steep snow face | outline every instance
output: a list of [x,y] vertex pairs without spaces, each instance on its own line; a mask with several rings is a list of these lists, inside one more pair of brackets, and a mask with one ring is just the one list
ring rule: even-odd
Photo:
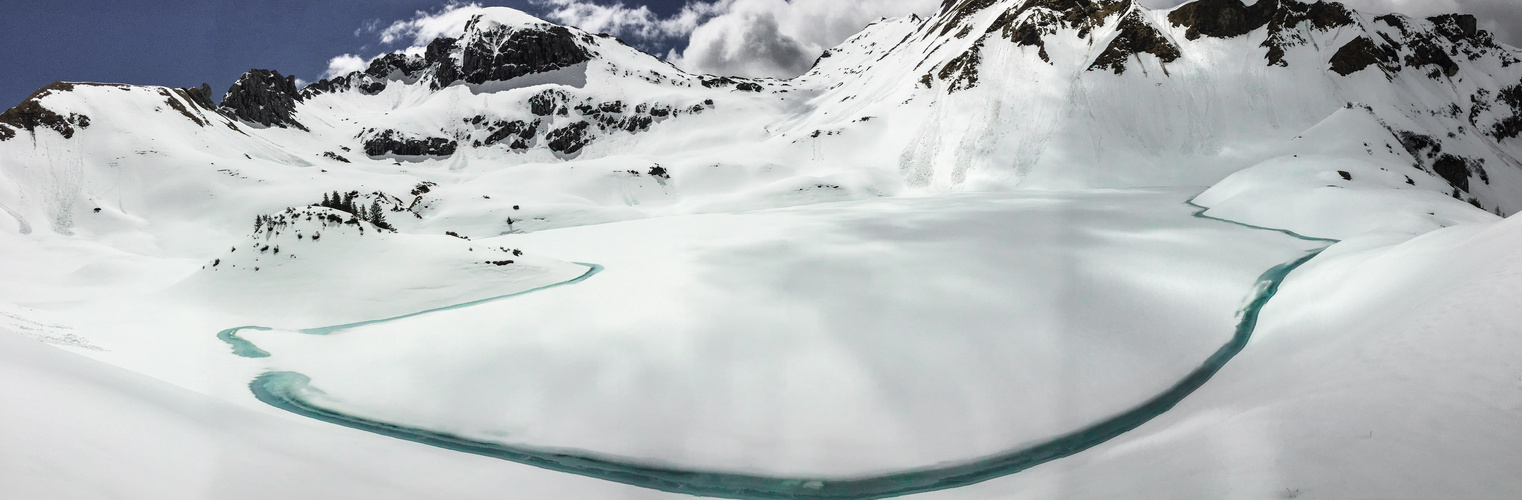
[[[153,252],[154,243],[128,234],[140,231],[172,231],[187,211],[223,212],[210,209],[222,202],[218,195],[230,194],[224,181],[238,179],[255,183],[243,171],[248,165],[279,165],[285,170],[313,165],[264,138],[253,134],[255,126],[219,114],[187,89],[59,82],[37,93],[26,104],[13,109],[33,108],[43,118],[33,130],[21,129],[13,138],[0,142],[3,175],[0,179],[0,200],[10,215],[34,228],[47,228],[54,232],[110,240],[121,235],[120,243],[139,251]],[[48,115],[63,118],[49,121]]]
[[949,2],[938,15],[912,23],[910,34],[883,25],[830,51],[826,62],[798,80],[829,89],[802,127],[807,128],[876,114],[909,131],[881,136],[880,147],[901,152],[896,160],[907,184],[946,188],[984,179],[1050,188],[1171,184],[1209,185],[1242,168],[1282,154],[1292,139],[1351,102],[1374,108],[1393,138],[1418,135],[1433,144],[1413,159],[1415,167],[1445,179],[1445,193],[1502,214],[1517,211],[1520,184],[1513,178],[1519,145],[1512,130],[1522,69],[1517,49],[1498,45],[1466,16],[1442,16],[1422,21],[1393,15],[1373,18],[1334,3],[1258,2],[1249,8],[1234,0],[1202,0],[1159,12],[1128,1],[984,1]]
[[[1307,235],[1343,239],[1369,232],[1391,232],[1411,236],[1455,224],[1491,221],[1495,217],[1470,205],[1458,203],[1447,193],[1454,188],[1442,177],[1423,170],[1415,157],[1389,132],[1393,125],[1380,119],[1371,108],[1351,106],[1341,110],[1292,139],[1278,155],[1237,172],[1200,194],[1194,202],[1210,207],[1209,215],[1268,227],[1285,228]],[[1511,174],[1511,168],[1495,173]]]

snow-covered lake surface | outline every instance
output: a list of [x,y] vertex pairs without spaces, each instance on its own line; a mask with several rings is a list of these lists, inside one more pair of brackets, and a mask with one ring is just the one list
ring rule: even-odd
[[479,240],[607,267],[588,281],[509,300],[356,328],[320,337],[275,330],[242,335],[273,355],[268,366],[308,374],[326,406],[379,420],[496,441],[581,450],[693,467],[787,475],[850,475],[972,459],[1047,438],[1131,408],[1175,383],[1228,341],[1261,273],[1323,244],[1194,217],[1185,191],[986,194],[841,203],[739,214],[668,217]]

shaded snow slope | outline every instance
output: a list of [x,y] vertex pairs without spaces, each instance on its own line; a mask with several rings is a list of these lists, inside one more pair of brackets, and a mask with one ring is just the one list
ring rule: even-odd
[[1522,242],[1522,224],[1508,220],[1441,229],[1414,239],[1380,237],[1352,240],[1336,245],[1289,278],[1268,308],[1253,343],[1213,380],[1169,414],[1084,455],[1031,470],[1025,474],[953,491],[928,494],[923,498],[1282,498],[1296,492],[1302,498],[1510,498],[1522,493],[1514,472],[1522,463],[1515,451],[1522,445],[1522,373],[1516,361],[1522,342],[1515,333],[1521,265],[1515,250]]
[[501,498],[506,490],[526,497],[651,498],[633,488],[525,468],[503,470],[493,461],[467,455],[433,451],[421,446],[354,432],[334,433],[324,425],[250,410],[28,340],[11,332],[0,330],[0,394],[6,404],[0,419],[0,496],[15,498],[84,499],[97,498],[226,499],[295,498]]
[[[1172,10],[1153,10],[1125,1],[952,1],[933,18],[882,23],[831,51],[817,68],[797,80],[830,89],[813,103],[818,109],[800,123],[798,131],[844,125],[863,115],[885,118],[902,133],[857,139],[880,142],[882,161],[896,163],[908,184],[946,188],[979,179],[1053,188],[1213,183],[1236,170],[1275,156],[1289,141],[1351,102],[1373,106],[1395,134],[1412,133],[1441,145],[1414,164],[1429,171],[1448,171],[1451,183],[1462,185],[1462,199],[1479,198],[1486,209],[1514,213],[1517,181],[1479,178],[1481,169],[1515,176],[1517,147],[1507,124],[1517,110],[1510,103],[1522,78],[1517,49],[1494,44],[1487,35],[1454,28],[1451,19],[1418,20],[1394,16],[1373,18],[1332,3],[1311,5],[1279,1],[1279,19],[1239,33],[1189,34],[1197,22],[1179,13],[1234,4],[1234,0],[1191,2]],[[1389,41],[1398,63],[1389,71],[1373,66],[1343,75],[1329,68],[1343,46],[1367,37]],[[1414,52],[1440,52],[1447,72]],[[1442,154],[1453,154],[1457,167],[1434,168]],[[1114,49],[1124,56],[1107,63]],[[1306,15],[1291,15],[1295,9],[1310,9]]]

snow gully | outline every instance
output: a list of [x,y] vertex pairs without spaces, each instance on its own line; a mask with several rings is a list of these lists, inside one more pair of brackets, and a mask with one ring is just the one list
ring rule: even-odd
[[[267,372],[248,384],[254,396],[262,402],[302,416],[386,436],[457,451],[490,457],[552,470],[673,493],[744,500],[797,499],[856,499],[885,498],[961,487],[1009,475],[1082,452],[1136,428],[1167,411],[1204,384],[1248,344],[1261,311],[1276,294],[1281,283],[1293,271],[1320,254],[1324,247],[1272,268],[1261,274],[1248,304],[1243,309],[1233,337],[1193,371],[1164,392],[1131,409],[1078,430],[1030,446],[957,464],[854,477],[835,478],[781,477],[689,469],[642,463],[638,460],[570,450],[554,450],[476,440],[449,433],[398,425],[351,415],[316,405],[307,395],[314,391],[307,376],[293,372]],[[320,334],[493,301],[583,281],[601,270],[601,266],[584,264],[590,271],[575,279],[527,291],[381,320],[302,330],[301,333]],[[1256,226],[1205,215],[1207,209],[1190,200],[1185,203],[1197,209],[1195,217],[1280,233],[1306,241],[1333,243],[1337,240],[1303,236],[1292,231]],[[255,358],[269,355],[236,335],[237,327],[217,335],[234,346],[235,354]]]

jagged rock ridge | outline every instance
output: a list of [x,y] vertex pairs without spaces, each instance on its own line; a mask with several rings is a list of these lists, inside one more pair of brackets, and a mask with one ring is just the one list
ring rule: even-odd
[[265,126],[290,127],[307,130],[295,117],[296,103],[302,98],[297,90],[294,76],[283,76],[277,71],[258,69],[251,69],[242,75],[223,96],[221,107],[227,115],[249,122]]
[[77,83],[55,82],[36,91],[21,103],[0,113],[0,142],[15,137],[19,131],[35,132],[39,128],[51,129],[66,138],[72,138],[76,127],[81,128],[90,127],[90,118],[86,115],[74,113],[60,114],[42,105],[40,100],[53,92],[70,92]]

